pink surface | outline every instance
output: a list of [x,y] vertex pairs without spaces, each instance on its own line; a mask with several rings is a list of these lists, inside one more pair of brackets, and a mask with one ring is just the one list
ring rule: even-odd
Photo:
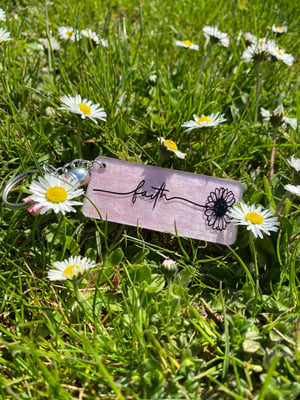
[[237,203],[242,197],[242,186],[239,182],[174,170],[140,164],[104,157],[100,157],[96,160],[106,164],[106,168],[101,168],[95,163],[93,168],[82,211],[84,215],[91,218],[102,219],[119,223],[163,232],[167,232],[181,236],[224,244],[232,244],[236,239],[237,227],[230,223],[221,231],[208,226],[208,222],[205,212],[211,192],[216,193],[216,189],[222,188],[232,191],[231,199],[233,195]]

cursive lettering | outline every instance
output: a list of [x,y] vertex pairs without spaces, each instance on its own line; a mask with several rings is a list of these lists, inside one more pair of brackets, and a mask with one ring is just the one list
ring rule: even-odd
[[135,189],[128,192],[118,192],[102,189],[93,189],[93,191],[112,194],[121,196],[125,196],[132,195],[131,201],[134,205],[138,197],[148,199],[153,202],[153,209],[155,208],[159,199],[165,199],[166,201],[177,200],[181,200],[202,208],[206,208],[206,206],[196,203],[183,197],[174,196],[172,197],[167,197],[167,193],[170,191],[166,188],[166,184],[164,181],[159,187],[151,186],[154,191],[150,193],[146,190],[144,188],[146,182],[143,178],[138,184]]

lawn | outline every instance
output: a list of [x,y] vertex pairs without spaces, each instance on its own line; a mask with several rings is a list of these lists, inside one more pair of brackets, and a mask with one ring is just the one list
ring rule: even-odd
[[[4,196],[0,210],[0,399],[40,399],[136,399],[182,399],[291,400],[300,398],[300,236],[299,63],[299,23],[300,5],[290,0],[225,0],[195,1],[135,0],[38,1],[10,0],[2,3],[0,11],[0,131],[1,191]],[[87,194],[87,186],[65,176],[82,165],[93,176],[101,166],[101,156],[127,166],[173,176],[175,169],[188,174],[177,174],[187,194],[176,193],[191,231],[190,236],[164,228],[168,207],[176,212],[170,186],[152,187],[156,192],[143,191],[143,185],[130,187],[131,207],[147,207],[148,223],[159,208],[164,210],[156,222],[162,229],[150,230],[142,224],[128,224],[128,204],[117,220],[101,215],[102,200],[116,213],[115,199],[126,204],[126,189],[114,189],[129,180],[126,170],[114,174],[96,205]],[[189,187],[190,178],[202,180],[204,175],[211,182],[223,182],[220,190],[198,193]],[[242,198],[223,188],[232,181],[241,183]],[[6,187],[12,179],[33,168],[9,192]],[[203,233],[198,241],[193,234],[201,213]],[[223,243],[219,238],[229,232],[237,232],[236,241]],[[96,209],[96,215],[87,216],[81,206],[83,201]],[[29,196],[30,208],[12,208],[7,203],[22,203]]]

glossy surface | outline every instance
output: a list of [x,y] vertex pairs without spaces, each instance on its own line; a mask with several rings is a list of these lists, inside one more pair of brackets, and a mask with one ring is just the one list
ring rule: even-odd
[[106,164],[106,168],[100,168],[96,163],[93,167],[85,201],[83,207],[83,214],[88,217],[110,221],[169,233],[192,238],[224,244],[232,244],[236,239],[237,227],[230,223],[230,207],[241,199],[242,193],[242,186],[239,182],[196,174],[140,164],[105,157],[101,157],[96,159]]

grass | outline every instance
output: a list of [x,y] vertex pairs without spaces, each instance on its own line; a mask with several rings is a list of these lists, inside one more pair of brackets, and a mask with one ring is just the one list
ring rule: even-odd
[[[299,197],[285,194],[284,185],[298,178],[287,162],[292,155],[299,156],[299,131],[288,127],[275,127],[261,121],[260,106],[273,111],[282,102],[287,116],[299,118],[298,48],[299,4],[291,1],[185,1],[167,2],[159,0],[137,2],[128,0],[72,2],[30,1],[15,0],[5,3],[6,21],[1,23],[11,34],[12,40],[0,45],[1,190],[17,173],[49,163],[57,168],[77,158],[77,115],[57,110],[62,95],[78,94],[100,104],[107,112],[107,123],[82,120],[81,141],[83,157],[90,160],[101,155],[152,165],[160,159],[158,137],[172,138],[187,155],[184,160],[169,156],[163,167],[238,180],[244,185],[243,201],[276,211],[281,223],[279,231],[252,242],[248,232],[240,226],[237,242],[231,246],[222,246],[85,218],[79,211],[62,216],[51,213],[34,217],[24,210],[12,211],[1,204],[0,249],[0,398],[7,399],[216,399],[291,400],[300,397],[300,367],[299,240],[300,226]],[[289,31],[276,39],[287,52],[296,56],[293,65],[265,60],[261,63],[259,90],[257,94],[256,64],[240,61],[246,44],[239,32],[250,32],[260,37],[272,38],[271,25],[285,23]],[[95,261],[98,267],[78,281],[50,282],[46,275],[52,263],[66,258],[78,253]],[[110,43],[108,47],[94,46],[87,40],[72,42],[59,39],[56,32],[61,25],[82,29],[91,28]],[[228,121],[215,129],[197,130],[186,135],[181,125],[192,116],[222,112]],[[214,25],[230,36],[230,48],[213,45],[208,55],[202,30],[205,25]],[[175,40],[189,39],[200,45],[199,52],[174,46]],[[52,35],[59,41],[60,50],[45,49],[40,40]],[[165,257],[176,260],[177,268],[173,275],[161,266]],[[10,198],[25,197],[29,180]],[[273,172],[270,176],[272,146],[275,150]]]

